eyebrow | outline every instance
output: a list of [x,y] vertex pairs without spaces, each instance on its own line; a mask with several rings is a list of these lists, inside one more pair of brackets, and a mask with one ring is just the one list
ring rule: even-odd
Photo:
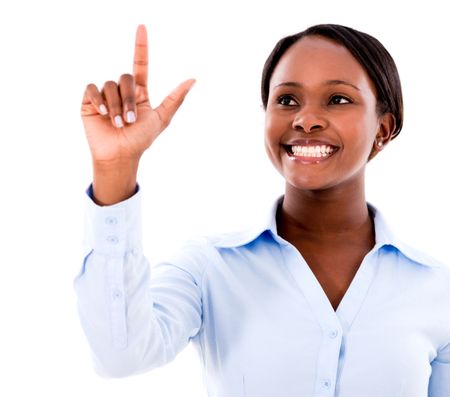
[[[344,80],[336,79],[332,79],[334,80],[326,80],[323,85],[346,85],[351,87],[359,91],[361,90],[355,85]],[[301,88],[303,87],[303,84],[296,82],[284,82],[272,87],[274,88],[282,86],[296,87]]]

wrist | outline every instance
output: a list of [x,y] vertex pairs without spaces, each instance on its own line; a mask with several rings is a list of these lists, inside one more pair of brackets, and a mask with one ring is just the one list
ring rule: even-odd
[[136,191],[137,179],[138,161],[127,161],[125,162],[119,161],[112,163],[113,162],[103,163],[94,162],[93,167],[94,172],[93,177],[93,199],[96,204],[104,206],[108,205],[112,205],[125,200],[134,195]]

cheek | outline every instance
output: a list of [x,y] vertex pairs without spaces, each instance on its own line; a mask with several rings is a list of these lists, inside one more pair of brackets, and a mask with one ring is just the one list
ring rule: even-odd
[[277,124],[275,119],[271,114],[267,113],[266,113],[264,129],[264,137],[265,145],[266,149],[268,152],[273,151],[273,147],[277,141],[277,127],[276,129]]
[[[363,158],[367,158],[367,157],[371,150],[374,142],[378,126],[376,117],[373,116],[366,113],[361,113],[363,114],[351,115],[341,120],[340,127],[342,132],[346,137],[347,146],[353,151],[355,155],[359,155]],[[351,128],[345,127],[347,126],[351,126]]]
[[279,169],[281,161],[281,149],[280,142],[283,135],[284,130],[279,119],[272,114],[266,112],[264,131],[264,144],[266,152],[270,160],[275,167]]
[[265,139],[268,144],[279,145],[281,138],[288,128],[287,121],[285,118],[280,116],[275,113],[267,111],[265,118]]

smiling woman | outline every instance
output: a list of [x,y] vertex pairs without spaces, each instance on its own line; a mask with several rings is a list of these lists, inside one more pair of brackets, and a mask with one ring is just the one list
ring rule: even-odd
[[[389,142],[395,127],[393,113],[376,114],[377,94],[366,72],[345,47],[323,37],[315,35],[305,37],[293,44],[280,59],[270,79],[273,86],[270,90],[266,110],[266,147],[271,161],[286,180],[286,193],[278,216],[280,236],[295,245],[315,274],[336,309],[362,260],[374,245],[374,231],[364,196],[364,171],[369,157],[374,156]],[[329,268],[339,271],[341,280],[346,280],[345,287],[329,277]],[[346,240],[354,241],[351,246]]]
[[401,87],[394,61],[377,39],[342,25],[319,25],[279,41],[267,60],[262,77],[262,100],[266,112],[265,145],[269,158],[285,180],[285,192],[256,226],[240,232],[206,237],[191,241],[168,261],[150,268],[142,252],[140,198],[136,177],[140,157],[170,122],[194,82],[190,80],[183,83],[156,108],[150,105],[147,89],[147,41],[144,26],[137,28],[134,75],[123,75],[118,82],[107,82],[101,90],[91,84],[87,86],[82,107],[82,116],[94,164],[94,183],[88,190],[87,255],[75,282],[81,321],[95,358],[96,371],[103,376],[120,377],[148,370],[170,362],[191,341],[197,349],[204,369],[209,396],[283,397],[306,396],[367,396],[442,397],[450,395],[450,269],[402,242],[389,228],[379,210],[365,200],[365,166],[400,133],[403,120]]

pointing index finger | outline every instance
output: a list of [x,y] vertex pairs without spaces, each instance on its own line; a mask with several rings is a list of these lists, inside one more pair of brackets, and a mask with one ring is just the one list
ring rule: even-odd
[[147,34],[146,29],[144,25],[139,25],[136,32],[135,51],[134,57],[133,72],[135,79],[136,84],[142,86],[147,86],[148,72],[148,49]]

